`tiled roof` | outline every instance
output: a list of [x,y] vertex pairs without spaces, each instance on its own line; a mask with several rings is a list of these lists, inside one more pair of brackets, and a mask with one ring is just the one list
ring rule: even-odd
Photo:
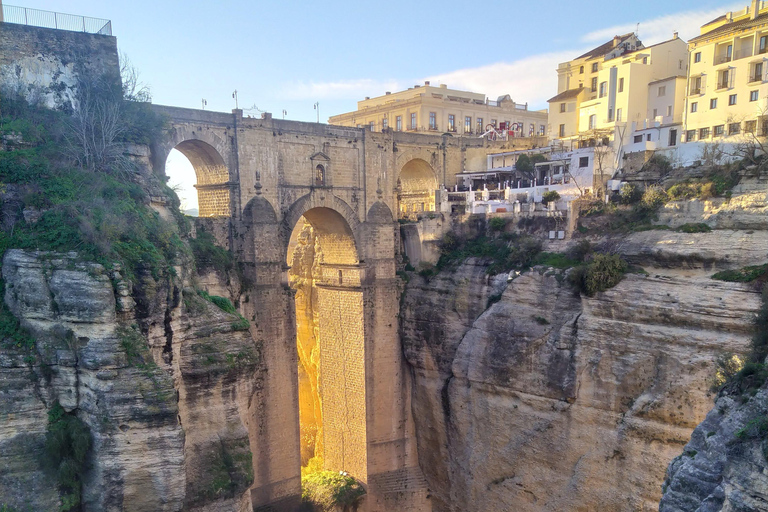
[[[614,39],[612,39],[607,42],[578,57],[576,59],[599,57],[604,55],[608,53],[618,45],[614,43]],[[629,33],[621,36],[617,36],[619,40],[618,44],[620,44],[633,35],[635,33]]]
[[565,91],[548,100],[548,102],[555,102],[575,98],[586,88],[580,86],[579,88],[571,89]]
[[768,21],[768,13],[764,13],[757,16],[756,19],[747,18],[742,20],[730,23],[727,23],[692,39],[688,42],[697,42],[731,32],[746,29],[764,24]]

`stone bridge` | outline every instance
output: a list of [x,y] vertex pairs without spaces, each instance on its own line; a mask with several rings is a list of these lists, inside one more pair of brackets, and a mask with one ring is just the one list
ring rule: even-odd
[[[255,510],[289,510],[294,508],[301,491],[300,466],[322,448],[325,469],[345,470],[368,485],[367,511],[431,510],[424,479],[419,468],[410,403],[409,379],[398,334],[399,299],[402,285],[395,268],[401,244],[397,216],[435,210],[441,186],[454,184],[454,175],[464,169],[467,150],[483,148],[483,140],[391,132],[375,133],[360,129],[264,118],[243,118],[241,109],[231,114],[158,106],[154,107],[170,120],[170,137],[164,145],[152,148],[153,167],[163,173],[167,155],[174,147],[187,156],[196,171],[200,214],[218,225],[220,243],[230,248],[244,267],[249,286],[240,307],[255,329],[254,335],[263,341],[267,371],[262,403],[253,405],[250,432],[255,478],[251,496]],[[295,276],[311,274],[311,289],[293,286]],[[319,364],[302,355],[302,347],[319,347]],[[308,249],[315,252],[301,271],[294,265]],[[302,445],[306,431],[317,436],[308,447]],[[301,236],[313,236],[314,244],[308,248]]]

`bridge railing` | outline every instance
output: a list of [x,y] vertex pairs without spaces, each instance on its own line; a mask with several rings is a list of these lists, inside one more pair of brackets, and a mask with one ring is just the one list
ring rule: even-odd
[[37,27],[81,32],[112,36],[111,20],[108,20],[88,17],[8,5],[2,4],[2,15],[0,21]]

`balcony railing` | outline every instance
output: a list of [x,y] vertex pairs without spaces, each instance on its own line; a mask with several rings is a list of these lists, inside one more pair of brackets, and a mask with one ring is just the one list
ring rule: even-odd
[[112,36],[111,20],[108,20],[81,16],[7,5],[2,5],[2,18],[4,22],[39,27]]
[[701,88],[692,88],[690,92],[690,95],[700,95],[701,93]]

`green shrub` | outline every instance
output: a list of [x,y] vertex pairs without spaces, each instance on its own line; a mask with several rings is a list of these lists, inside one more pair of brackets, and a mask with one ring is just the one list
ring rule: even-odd
[[595,293],[604,291],[614,286],[620,282],[628,268],[626,261],[617,254],[597,254],[590,263],[574,269],[569,276],[572,283],[582,292],[588,296],[593,296]]
[[233,314],[238,314],[234,306],[230,300],[224,297],[219,296],[211,295],[207,292],[202,290],[198,290],[198,293],[201,297],[217,306],[220,309],[228,313]]
[[499,232],[504,230],[507,224],[506,219],[499,217],[494,217],[490,219],[489,224],[490,229],[493,231]]
[[701,193],[701,184],[693,183],[685,182],[687,183],[678,183],[669,188],[667,192],[670,198],[677,200],[693,199],[699,197]]
[[197,269],[200,271],[208,269],[212,269],[224,273],[231,271],[234,267],[234,259],[230,251],[216,245],[214,236],[208,232],[199,231],[196,238],[192,238],[188,241],[194,257]]
[[566,269],[577,265],[580,261],[572,259],[567,255],[563,253],[559,253],[541,252],[536,255],[532,262],[532,265],[539,265],[557,268],[560,269]]
[[642,199],[643,193],[636,185],[629,183],[623,185],[620,191],[620,200],[622,204],[634,204],[638,202]]
[[546,192],[542,194],[542,202],[546,203],[555,202],[559,200],[560,200],[561,196],[560,195],[557,191],[552,190]]
[[570,249],[567,253],[569,259],[574,260],[578,262],[584,262],[588,256],[592,253],[593,250],[592,245],[589,240],[583,239]]
[[681,232],[688,233],[700,233],[711,232],[712,230],[707,224],[703,223],[687,223],[678,227],[677,230]]
[[641,203],[644,207],[650,210],[657,210],[665,204],[668,200],[667,194],[664,189],[658,186],[649,186],[644,192],[642,196]]
[[302,501],[311,506],[316,512],[332,512],[337,507],[356,507],[366,492],[364,487],[352,477],[344,473],[333,471],[321,471],[308,474],[302,477]]
[[730,282],[751,282],[764,277],[768,277],[768,264],[763,264],[765,265],[743,267],[739,269],[720,271],[711,276],[713,279]]
[[88,428],[76,415],[66,412],[56,400],[48,413],[48,423],[45,444],[46,453],[52,468],[56,470],[58,477],[58,484],[61,495],[60,511],[79,510],[81,501],[82,476],[85,469],[86,458],[91,446],[91,436]]

